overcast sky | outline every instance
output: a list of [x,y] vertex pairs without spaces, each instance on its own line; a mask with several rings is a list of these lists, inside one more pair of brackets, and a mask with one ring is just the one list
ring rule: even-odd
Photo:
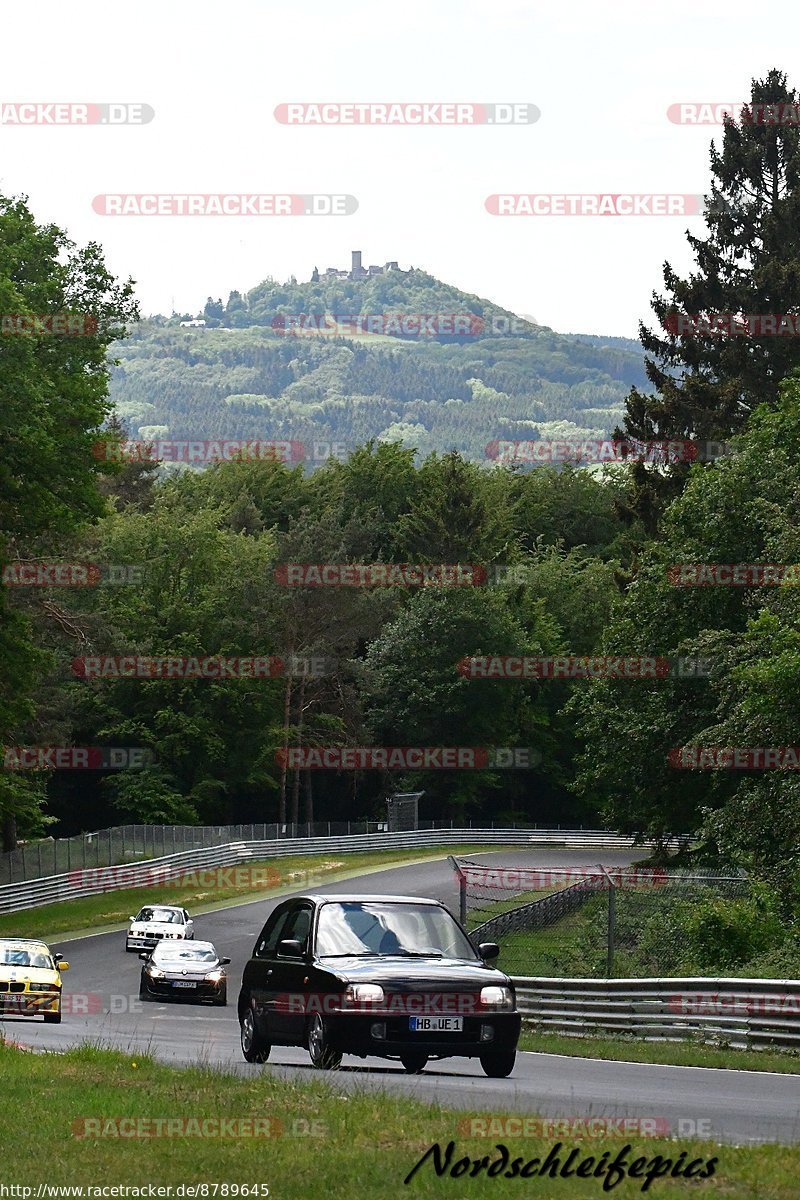
[[[720,128],[673,125],[665,110],[679,101],[737,102],[773,66],[788,71],[790,86],[799,84],[800,17],[791,6],[762,11],[749,0],[729,0],[725,5],[635,0],[544,2],[537,0],[410,0],[400,3],[245,0],[142,3],[129,7],[84,0],[77,6],[41,0],[33,7],[4,5],[2,101],[139,102],[153,106],[155,119],[142,126],[0,127],[0,190],[27,194],[38,218],[63,225],[77,242],[100,241],[114,273],[134,276],[143,313],[197,310],[209,294],[225,299],[232,288],[247,290],[265,277],[306,279],[314,266],[349,266],[350,250],[360,248],[366,264],[398,260],[562,331],[635,336],[666,259],[686,271],[685,229],[702,232],[702,217],[494,217],[483,205],[492,193],[703,193],[709,188],[708,147]],[[286,101],[441,101],[534,103],[542,112],[537,123],[507,127],[295,127],[276,122],[273,109]],[[345,193],[358,197],[358,212],[347,217],[157,217],[97,215],[91,201],[98,193]]]

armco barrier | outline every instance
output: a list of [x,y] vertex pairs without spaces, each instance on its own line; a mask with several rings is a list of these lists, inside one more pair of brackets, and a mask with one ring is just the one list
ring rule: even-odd
[[[347,838],[374,833],[395,832],[409,828],[403,825],[391,826],[387,821],[367,820],[334,820],[298,824],[258,823],[204,826],[136,824],[116,826],[64,838],[47,838],[20,845],[14,850],[0,853],[0,886],[47,877],[81,868],[106,866],[201,849],[219,847],[234,842],[331,837]],[[420,820],[415,827],[417,831],[452,829],[457,822],[440,820]],[[512,821],[513,830],[537,832],[539,826],[524,821],[519,826]],[[562,829],[558,825],[555,830],[542,829],[543,836],[558,836]],[[508,833],[508,826],[499,826],[503,833]],[[489,821],[489,830],[494,831],[494,822]],[[471,829],[472,821],[462,823]],[[479,831],[487,832],[485,822]]]
[[[266,840],[245,840],[110,867],[78,869],[68,872],[0,887],[0,912],[12,912],[122,888],[154,885],[154,878],[168,880],[189,872],[287,856],[323,854],[343,854],[386,849],[409,849],[464,844],[567,847],[631,849],[634,839],[605,831],[496,829],[484,830],[468,828],[368,834],[349,837],[285,838]],[[642,847],[643,855],[650,844],[646,843]]]
[[771,1046],[800,1049],[800,981],[693,977],[622,979],[514,978],[518,1004],[526,1025],[548,1032],[575,1035],[631,1034],[648,1040],[695,1040],[751,1049]]

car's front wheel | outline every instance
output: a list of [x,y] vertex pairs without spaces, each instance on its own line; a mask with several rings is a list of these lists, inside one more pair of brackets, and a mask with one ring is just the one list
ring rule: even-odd
[[227,991],[224,986],[213,998],[213,1002],[214,1006],[227,1006]]
[[428,1061],[428,1056],[426,1053],[410,1051],[400,1055],[401,1062],[404,1068],[407,1073],[416,1074],[422,1072]]
[[255,1019],[255,1014],[251,1003],[240,1015],[241,1046],[244,1058],[251,1063],[262,1063],[268,1060],[271,1049],[271,1045],[258,1030]]
[[515,1064],[516,1050],[495,1050],[485,1052],[480,1055],[481,1065],[486,1075],[491,1078],[504,1078],[511,1074]]
[[308,1029],[307,1038],[310,1057],[313,1065],[318,1068],[327,1070],[336,1068],[341,1064],[342,1053],[334,1050],[330,1047],[324,1022],[321,1016],[318,1012],[311,1019]]
[[61,1023],[61,1011],[54,1013],[43,1013],[45,1023],[55,1023],[53,1024]]

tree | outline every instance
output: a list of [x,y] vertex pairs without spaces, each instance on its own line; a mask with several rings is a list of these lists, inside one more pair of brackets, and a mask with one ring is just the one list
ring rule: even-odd
[[397,523],[397,536],[400,552],[411,561],[454,563],[507,561],[515,545],[511,514],[508,504],[497,504],[496,485],[498,481],[473,464],[467,462],[455,451],[443,456],[431,454],[420,468],[417,495],[410,509]]
[[[736,453],[708,467],[693,466],[685,492],[664,512],[663,537],[643,558],[637,577],[600,642],[606,654],[697,657],[710,663],[710,673],[699,678],[667,678],[644,681],[597,681],[586,685],[569,705],[584,741],[575,789],[600,801],[605,817],[621,829],[657,835],[695,830],[702,821],[718,846],[743,848],[735,825],[747,830],[751,864],[776,865],[758,846],[792,846],[797,827],[797,788],[786,771],[678,770],[669,761],[668,752],[686,746],[776,747],[795,744],[800,710],[800,599],[797,586],[676,586],[670,572],[682,564],[796,564],[800,559],[797,514],[800,510],[800,378],[785,383],[778,407],[759,406],[734,442]],[[784,820],[773,823],[783,797]]]
[[[0,337],[0,377],[3,383],[0,410],[0,560],[23,555],[25,541],[47,533],[69,535],[83,522],[95,520],[106,506],[96,482],[102,466],[92,447],[111,408],[107,394],[109,345],[125,333],[125,323],[138,317],[130,281],[118,284],[106,269],[100,247],[94,242],[79,250],[56,225],[38,225],[24,198],[0,197],[0,313],[31,331]],[[7,596],[0,591],[0,648],[4,663],[0,681],[0,742],[6,743],[31,713],[31,693],[44,659],[32,645],[30,624],[22,607],[13,607]],[[24,821],[26,833],[37,829],[37,806],[32,789],[4,776],[0,790],[0,814],[4,849],[15,847],[18,821]],[[60,335],[54,331],[71,313],[73,334]]]
[[[776,404],[780,382],[800,363],[800,337],[750,334],[680,332],[679,317],[755,314],[792,314],[800,310],[800,126],[782,115],[797,110],[798,97],[781,72],[772,69],[764,80],[753,80],[750,102],[738,119],[726,117],[721,152],[711,143],[711,189],[704,210],[709,233],[703,238],[686,233],[697,265],[688,279],[681,279],[668,263],[664,267],[665,295],[654,294],[651,305],[660,327],[654,331],[640,324],[640,337],[647,353],[646,372],[656,394],[647,395],[634,386],[628,397],[623,429],[614,431],[617,438],[724,440],[741,429],[758,403]],[[660,471],[640,463],[632,465],[632,507],[653,529],[667,501],[675,496],[687,479],[686,463]],[[767,106],[778,106],[777,117]]]
[[[552,630],[544,620],[539,627],[527,631],[508,609],[502,594],[468,587],[449,589],[429,586],[419,591],[371,645],[367,657],[367,724],[380,745],[398,746],[490,746],[547,748],[546,718],[541,697],[534,698],[516,683],[467,679],[456,669],[464,656],[551,651]],[[531,778],[530,772],[496,771],[489,769],[415,772],[391,783],[391,790],[425,790],[437,813],[445,807],[458,816],[484,799],[488,789],[504,789],[509,800],[519,803]],[[535,801],[524,800],[524,807],[535,810]]]

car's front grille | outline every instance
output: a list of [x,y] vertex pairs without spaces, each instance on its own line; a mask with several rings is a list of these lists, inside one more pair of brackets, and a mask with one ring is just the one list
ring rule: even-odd
[[20,993],[25,991],[25,983],[23,982],[0,982],[0,992],[5,992]]

